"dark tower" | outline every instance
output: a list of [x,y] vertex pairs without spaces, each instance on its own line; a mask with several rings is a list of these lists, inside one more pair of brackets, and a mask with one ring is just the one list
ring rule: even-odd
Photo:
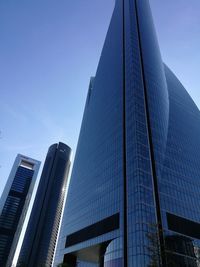
[[0,266],[3,267],[11,266],[21,232],[28,208],[31,197],[38,172],[40,166],[40,162],[31,158],[18,154],[16,158],[4,190],[1,197],[0,208]]
[[19,257],[17,266],[39,267],[40,266],[51,266],[53,259],[57,239],[62,211],[66,188],[67,181],[70,165],[70,159],[71,149],[66,145],[62,143],[51,145],[47,154],[42,174],[40,180],[30,218]]
[[114,267],[174,267],[199,266],[200,233],[200,112],[182,85],[170,70],[163,64],[154,28],[148,0],[117,0],[95,77],[90,84],[67,198],[54,266],[62,262],[71,267],[91,267],[95,266]]

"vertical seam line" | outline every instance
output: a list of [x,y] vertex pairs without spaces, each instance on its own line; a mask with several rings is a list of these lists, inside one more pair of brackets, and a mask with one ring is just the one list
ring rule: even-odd
[[150,117],[148,104],[147,95],[147,89],[145,75],[142,50],[141,42],[140,29],[138,13],[137,4],[137,0],[135,0],[136,19],[137,23],[137,29],[139,41],[140,60],[141,64],[142,76],[143,83],[144,97],[145,107],[147,126],[148,138],[149,142],[150,152],[151,165],[153,180],[154,191],[154,195],[156,210],[158,234],[159,238],[160,248],[161,256],[160,254],[161,260],[161,264],[162,266],[166,266],[166,262],[164,250],[164,240],[162,224],[159,195],[158,188],[158,181],[156,172],[155,161],[153,145],[151,128],[150,121]]
[[124,201],[123,199],[124,203],[124,228],[124,267],[127,267],[128,265],[127,240],[127,179],[126,160],[126,89],[125,68],[125,5],[124,0],[122,2],[122,9],[123,15],[122,13],[123,25],[123,70],[123,152],[124,172]]

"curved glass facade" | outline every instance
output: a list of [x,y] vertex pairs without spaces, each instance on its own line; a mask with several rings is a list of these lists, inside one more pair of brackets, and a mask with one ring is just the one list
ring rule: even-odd
[[199,192],[200,160],[199,154],[200,148],[200,112],[191,98],[182,85],[169,69],[165,66],[165,70],[168,86],[170,105],[169,122],[167,143],[164,162],[162,170],[162,175],[159,180],[159,188],[161,205],[163,222],[163,229],[167,252],[167,256],[171,262],[177,264],[174,266],[199,266],[199,260],[200,234],[200,211],[199,206],[200,190]]
[[197,200],[200,196],[198,189],[200,170],[200,131],[200,115],[199,111],[183,87],[174,75],[162,62],[150,11],[148,0],[117,0],[95,78],[91,79],[71,179],[54,266],[62,262],[67,263],[70,267],[80,266],[120,267],[191,266],[199,266],[198,260],[200,256],[199,245],[200,234],[199,209]]

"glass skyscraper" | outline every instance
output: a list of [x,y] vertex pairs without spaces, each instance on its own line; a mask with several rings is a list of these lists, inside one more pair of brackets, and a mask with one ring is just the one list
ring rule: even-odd
[[18,260],[17,266],[24,267],[48,267],[52,266],[56,243],[58,234],[65,196],[67,182],[70,165],[70,160],[71,148],[65,144],[60,142],[60,143],[51,145],[48,151],[39,184],[34,202],[27,228]]
[[9,267],[11,266],[16,249],[18,241],[23,225],[29,204],[38,172],[40,166],[40,162],[25,156],[18,154],[16,158],[10,174],[6,185],[1,197],[0,208],[0,267]]
[[200,266],[200,132],[200,113],[197,107],[178,79],[162,61],[154,28],[148,0],[116,0],[115,7],[103,49],[95,78],[91,79],[75,158],[54,266],[64,262],[71,267],[91,267],[95,266],[106,267],[155,267],[159,266],[194,267]]

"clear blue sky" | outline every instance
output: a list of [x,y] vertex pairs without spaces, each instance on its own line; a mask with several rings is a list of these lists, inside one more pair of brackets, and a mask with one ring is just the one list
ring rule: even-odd
[[[90,76],[95,75],[96,69],[115,1],[113,0],[0,0],[0,128],[2,132],[0,142],[0,195],[4,186],[17,153],[24,154],[44,162],[45,157],[48,147],[55,142],[62,141],[70,145],[75,152]],[[200,0],[168,0],[164,1],[156,0],[150,0],[161,51],[163,59],[176,74],[193,98],[200,108]]]

